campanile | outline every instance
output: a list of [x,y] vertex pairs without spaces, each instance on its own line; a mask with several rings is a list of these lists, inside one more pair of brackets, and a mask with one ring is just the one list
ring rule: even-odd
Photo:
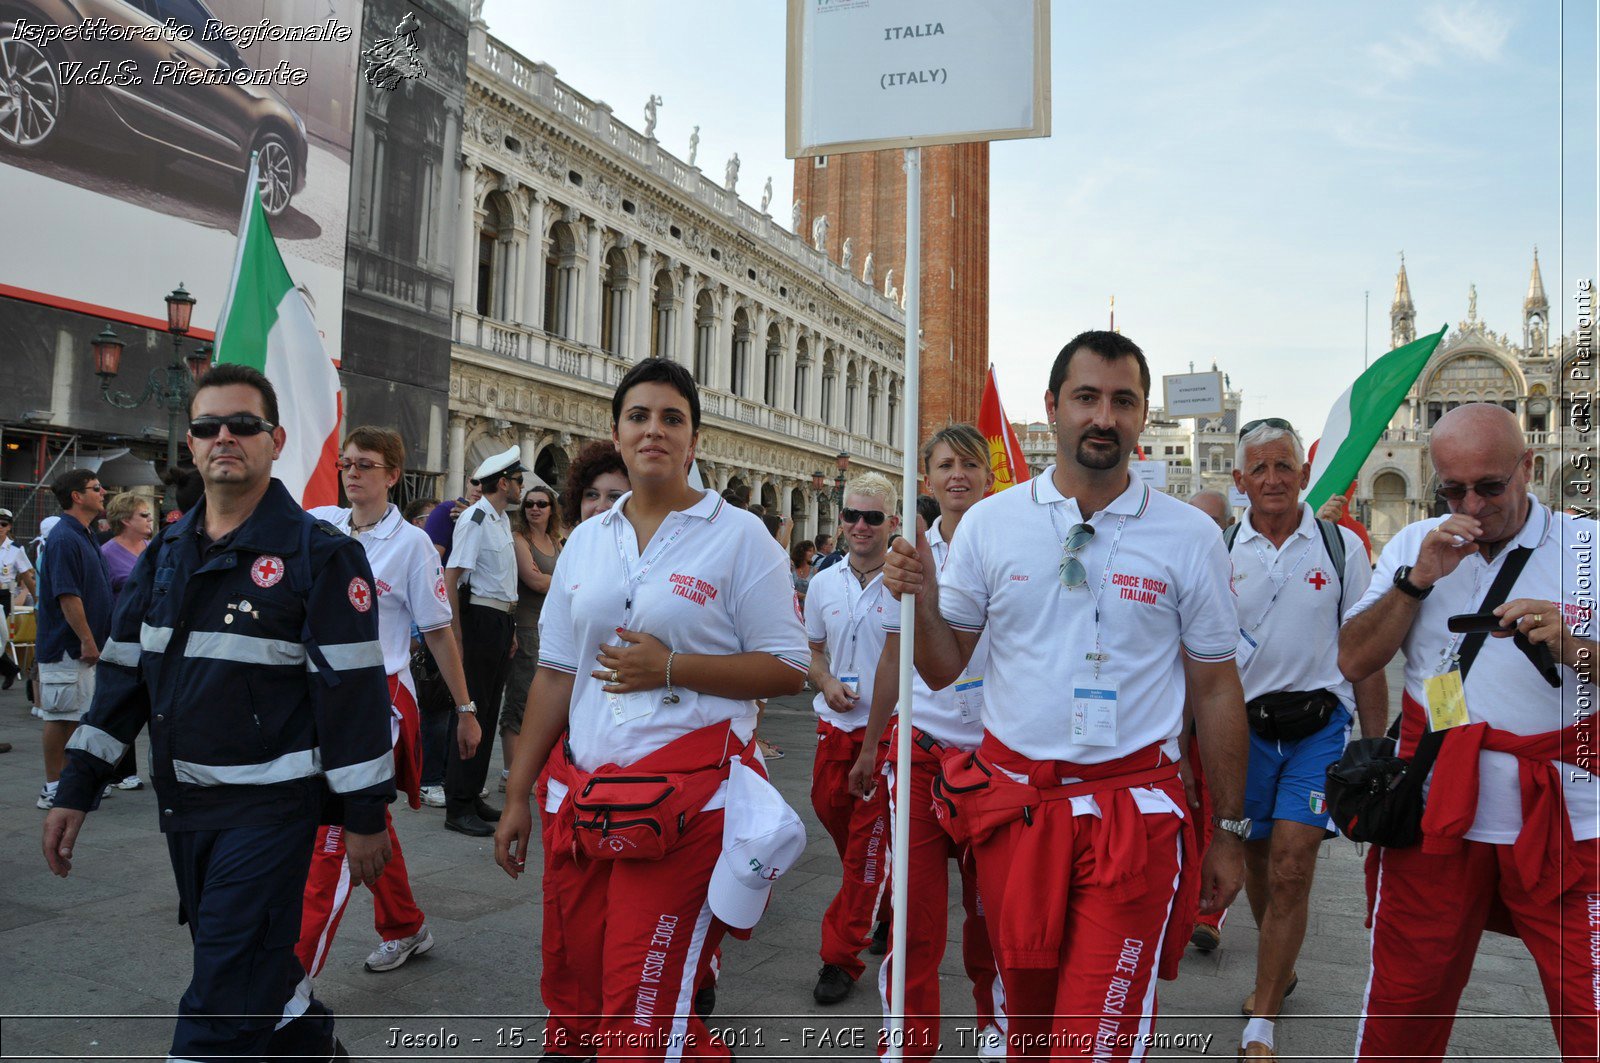
[[[920,440],[952,421],[976,421],[988,361],[989,207],[989,144],[979,142],[923,147],[921,328],[923,337],[920,389]],[[906,188],[902,149],[795,159],[794,196],[800,207],[800,234],[810,234],[816,217],[828,217],[826,254],[839,263],[846,238],[852,242],[852,272],[862,276],[869,253],[873,258],[871,283],[879,291],[904,288]]]

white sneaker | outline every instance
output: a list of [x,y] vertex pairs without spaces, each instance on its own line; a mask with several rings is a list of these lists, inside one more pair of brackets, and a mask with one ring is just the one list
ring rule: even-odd
[[433,947],[434,941],[425,924],[416,934],[398,940],[384,941],[369,955],[365,962],[365,966],[368,971],[377,972],[392,970],[404,964],[413,955],[419,955],[428,951]]
[[977,1042],[977,1058],[988,1060],[1002,1060],[1006,1058],[1007,1047],[1005,1038],[995,1024],[989,1024],[982,1028],[978,1035]]
[[47,811],[53,809],[54,799],[54,794],[48,786],[42,786],[40,791],[36,800],[36,808]]
[[426,806],[437,808],[446,806],[446,799],[443,786],[439,785],[421,787],[421,799]]
[[114,785],[117,789],[124,790],[137,790],[142,789],[143,785],[142,779],[136,775],[130,775]]

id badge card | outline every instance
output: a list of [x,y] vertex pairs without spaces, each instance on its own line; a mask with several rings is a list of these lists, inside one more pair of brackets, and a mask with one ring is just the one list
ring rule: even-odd
[[654,710],[657,699],[652,696],[651,692],[606,693],[608,704],[612,712],[615,725],[620,726],[631,721],[648,717]]
[[860,677],[856,674],[848,674],[839,676],[839,681],[846,689],[852,697],[859,697],[860,687]]
[[1239,632],[1239,638],[1236,650],[1236,662],[1239,668],[1245,668],[1259,647],[1258,641],[1250,634],[1241,628]]
[[981,719],[983,703],[983,676],[968,676],[960,679],[955,685],[959,712],[962,723],[972,723]]
[[1452,670],[1425,680],[1424,687],[1431,730],[1437,732],[1469,723],[1460,670]]
[[1114,747],[1117,743],[1118,709],[1118,683],[1114,680],[1094,678],[1091,673],[1076,677],[1073,684],[1073,700],[1071,720],[1072,739],[1075,743],[1100,747]]

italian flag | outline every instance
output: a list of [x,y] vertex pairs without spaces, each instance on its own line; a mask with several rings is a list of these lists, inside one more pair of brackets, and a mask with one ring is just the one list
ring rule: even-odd
[[999,395],[994,367],[991,363],[981,400],[977,428],[987,441],[994,481],[991,493],[996,493],[1030,478],[1031,474],[1015,431],[1005,416]]
[[333,464],[338,455],[341,394],[337,368],[326,352],[309,307],[290,277],[267,223],[258,190],[256,157],[252,154],[239,230],[237,253],[228,294],[216,328],[216,361],[246,364],[264,373],[278,392],[280,418],[287,437],[273,473],[306,508],[338,503],[338,478]]
[[1314,511],[1358,477],[1359,471],[1445,334],[1447,328],[1396,349],[1374,361],[1334,403],[1321,434],[1310,473],[1308,489],[1303,499]]

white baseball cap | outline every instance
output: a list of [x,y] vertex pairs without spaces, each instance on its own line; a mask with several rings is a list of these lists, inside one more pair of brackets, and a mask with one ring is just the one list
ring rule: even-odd
[[726,793],[723,845],[709,885],[708,902],[714,915],[736,930],[754,927],[763,913],[774,882],[793,867],[806,848],[806,833],[801,819],[769,781],[735,757]]

